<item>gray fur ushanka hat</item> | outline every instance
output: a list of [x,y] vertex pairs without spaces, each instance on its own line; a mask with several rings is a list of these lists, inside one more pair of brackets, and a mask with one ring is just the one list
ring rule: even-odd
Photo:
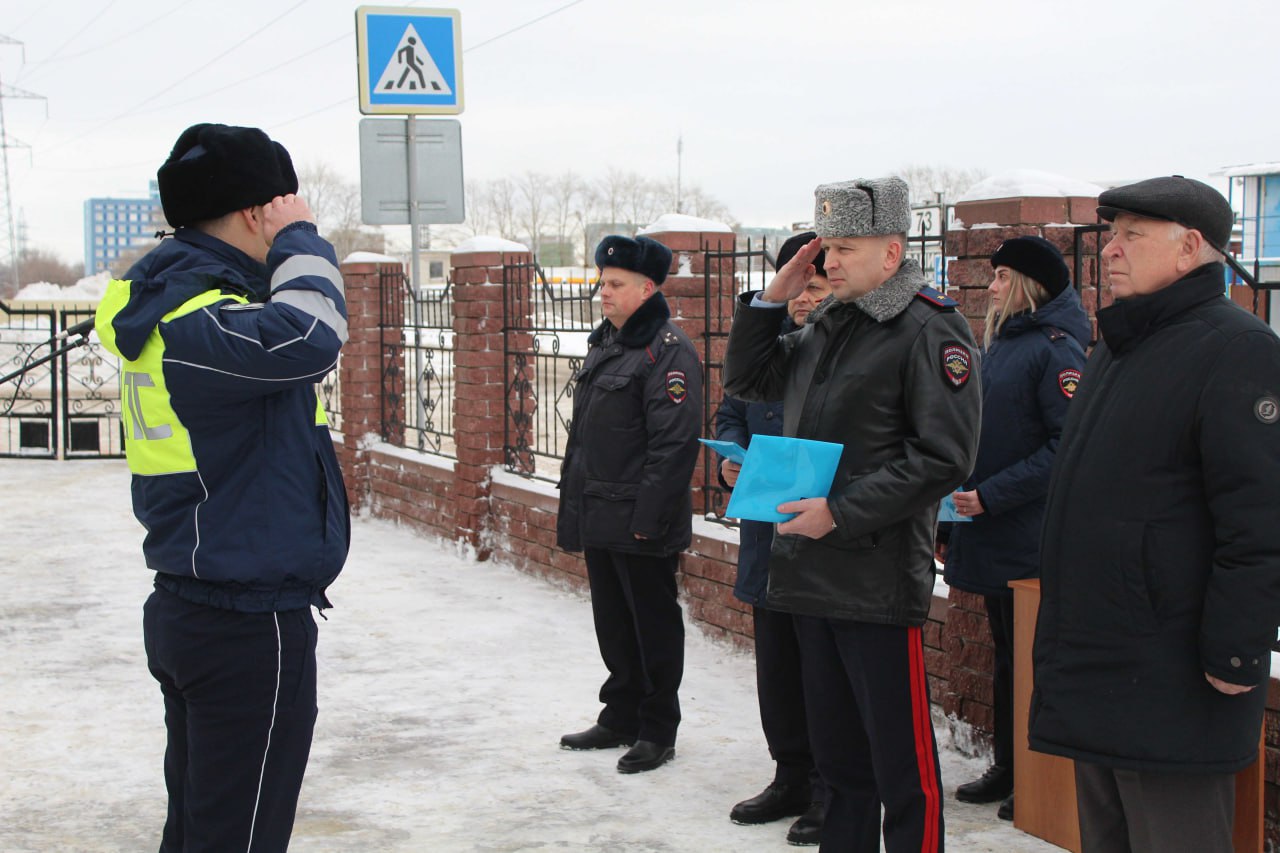
[[876,179],[860,179],[819,185],[815,191],[815,231],[819,237],[856,237],[889,235],[907,233],[910,229],[909,189],[905,181],[896,176]]

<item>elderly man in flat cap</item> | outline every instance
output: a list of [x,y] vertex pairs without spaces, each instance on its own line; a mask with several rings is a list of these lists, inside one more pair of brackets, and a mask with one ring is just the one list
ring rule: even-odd
[[1255,761],[1268,684],[1270,652],[1280,617],[1280,528],[1274,516],[1280,501],[1280,340],[1266,325],[1225,298],[1222,257],[1232,231],[1233,211],[1217,190],[1175,175],[1108,190],[1099,197],[1098,214],[1113,226],[1103,257],[1115,303],[1097,312],[1100,339],[1085,368],[1064,429],[1048,497],[1041,553],[1042,599],[1034,649],[1035,689],[1030,712],[1030,744],[1036,750],[1074,758],[1082,844],[1085,851],[1231,851],[1235,773]]
[[673,758],[680,713],[678,690],[683,675],[684,633],[675,577],[680,553],[691,541],[692,504],[689,486],[698,454],[702,419],[702,367],[692,343],[670,319],[670,309],[660,290],[673,262],[669,248],[647,237],[608,236],[595,251],[604,321],[589,335],[587,356],[575,379],[573,417],[561,474],[557,542],[564,550],[585,552],[597,641],[608,675],[598,695],[604,705],[594,726],[560,738],[563,749],[590,750],[631,747],[616,763],[619,773],[651,771]]
[[[827,789],[822,850],[879,852],[882,806],[884,850],[934,853],[944,849],[941,784],[932,727],[921,631],[929,610],[934,583],[933,543],[938,502],[967,478],[976,455],[981,403],[975,343],[954,302],[926,287],[919,265],[903,257],[910,214],[906,184],[896,177],[821,185],[816,189],[815,238],[784,266],[763,292],[743,295],[729,340],[724,373],[725,392],[750,400],[784,399],[784,435],[844,445],[831,492],[777,507],[796,516],[778,527],[769,564],[767,607],[794,614],[803,661],[803,682],[814,757]],[[833,293],[799,330],[779,337],[786,305],[809,281],[819,249],[825,249],[825,270]]]
[[315,386],[334,366],[348,332],[342,280],[331,245],[319,237],[286,149],[255,128],[200,123],[182,132],[157,177],[165,217],[177,231],[109,285],[97,312],[95,329],[106,347],[122,359],[123,422],[135,514],[147,531],[142,550],[156,585],[142,612],[148,667],[162,689],[168,738],[164,769],[169,804],[160,853],[242,850],[261,853],[287,850],[316,718],[316,626],[310,608],[328,608],[326,590],[343,568],[349,540],[348,497]]

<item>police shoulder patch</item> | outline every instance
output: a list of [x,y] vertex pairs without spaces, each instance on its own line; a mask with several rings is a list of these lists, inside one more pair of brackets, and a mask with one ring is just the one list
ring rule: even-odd
[[685,371],[675,370],[667,371],[666,378],[666,392],[669,399],[674,403],[678,405],[684,402],[687,396],[687,381]]
[[939,308],[950,309],[955,309],[958,305],[957,301],[946,296],[939,291],[931,287],[926,286],[921,288],[917,292],[916,296],[927,303]]
[[1081,376],[1080,371],[1074,368],[1067,368],[1060,371],[1057,378],[1058,386],[1061,392],[1069,399],[1073,397],[1079,383]]
[[964,387],[968,382],[972,374],[972,355],[968,347],[958,341],[950,340],[944,342],[941,346],[939,359],[941,372],[948,385],[952,390],[957,391]]

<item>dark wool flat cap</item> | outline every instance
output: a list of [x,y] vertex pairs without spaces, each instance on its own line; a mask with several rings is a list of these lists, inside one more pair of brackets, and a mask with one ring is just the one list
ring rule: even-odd
[[642,236],[633,239],[622,235],[612,235],[604,238],[599,244],[595,252],[595,263],[597,268],[614,267],[636,272],[650,279],[657,285],[663,285],[672,264],[672,252],[668,247],[650,238]]
[[1199,231],[1217,250],[1224,250],[1229,242],[1235,216],[1227,200],[1217,190],[1202,182],[1175,175],[1150,179],[1105,191],[1098,198],[1097,214],[1106,221],[1113,221],[1118,214],[1125,213],[1146,218],[1171,221]]
[[879,179],[862,179],[819,185],[815,190],[815,232],[822,237],[857,237],[901,234],[910,230],[909,186],[898,176]]
[[1004,241],[990,259],[992,267],[1006,266],[1031,278],[1045,287],[1051,297],[1055,297],[1070,285],[1070,275],[1060,250],[1049,241],[1037,236],[1022,236]]
[[[780,269],[795,256],[802,247],[818,236],[815,232],[811,231],[794,235],[784,242],[779,249],[776,260],[776,268]],[[826,276],[824,268],[825,260],[825,250],[821,248],[813,262],[816,268],[816,274]]]
[[277,196],[298,192],[298,181],[290,156],[284,147],[273,141],[261,129],[205,123],[191,126],[180,135],[169,157],[157,172],[159,193],[166,220],[175,228],[217,218],[231,212],[266,203]]

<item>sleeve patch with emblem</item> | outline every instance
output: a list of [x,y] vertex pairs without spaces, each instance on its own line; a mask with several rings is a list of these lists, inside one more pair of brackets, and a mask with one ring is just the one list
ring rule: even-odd
[[1059,388],[1066,398],[1071,399],[1074,395],[1079,383],[1081,376],[1081,372],[1074,368],[1066,368],[1059,372],[1057,380]]
[[957,341],[947,341],[942,344],[940,355],[940,366],[943,377],[953,390],[958,391],[967,384],[972,374],[972,356],[968,348]]
[[1254,410],[1255,415],[1260,422],[1270,425],[1276,423],[1280,418],[1280,404],[1274,396],[1266,395],[1255,401]]
[[672,402],[676,404],[682,404],[687,396],[687,384],[686,375],[683,371],[677,370],[670,370],[666,376],[666,391],[667,395]]

